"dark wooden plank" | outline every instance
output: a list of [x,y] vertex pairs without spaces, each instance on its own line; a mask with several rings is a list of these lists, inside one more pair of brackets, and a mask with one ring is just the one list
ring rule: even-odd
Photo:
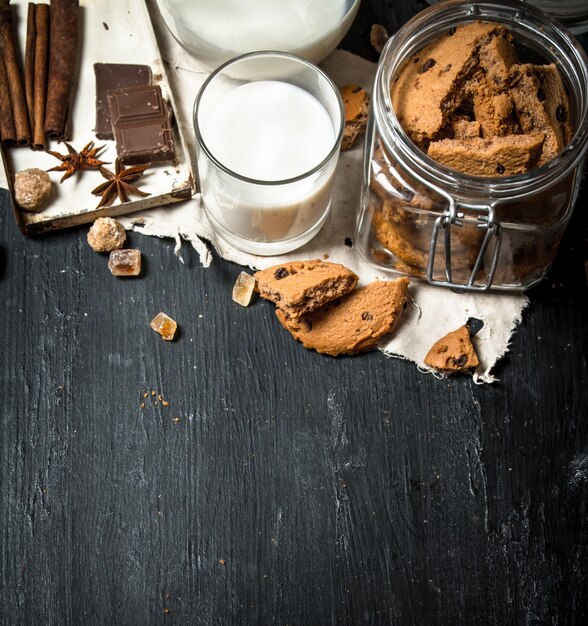
[[[240,268],[216,258],[209,270],[200,267],[195,253],[185,246],[183,266],[173,254],[173,242],[131,234],[131,243],[142,249],[146,271],[136,280],[112,279],[104,257],[89,250],[83,228],[37,239],[20,235],[0,190],[0,623],[5,624],[582,624],[588,617],[586,574],[588,470],[586,287],[586,186],[550,278],[530,293],[531,303],[498,371],[501,381],[495,385],[476,386],[469,378],[440,381],[419,372],[412,364],[374,353],[355,358],[334,359],[307,352],[279,327],[269,303],[260,300],[246,310],[231,302],[230,291]],[[177,319],[182,333],[168,345],[147,327],[150,318],[161,309]],[[370,24],[379,4],[363,1],[363,23]],[[156,400],[161,392],[170,406]]]

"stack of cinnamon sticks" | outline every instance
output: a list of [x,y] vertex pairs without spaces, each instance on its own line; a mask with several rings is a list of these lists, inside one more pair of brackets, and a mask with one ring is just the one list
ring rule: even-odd
[[28,3],[27,28],[24,62],[24,81],[18,59],[18,47],[13,21],[13,9],[10,5],[10,0],[0,0],[0,137],[3,145],[28,145],[37,150],[45,149],[48,138],[64,139],[67,135],[71,92],[75,75],[79,14],[79,0],[50,0],[50,5],[41,3]]

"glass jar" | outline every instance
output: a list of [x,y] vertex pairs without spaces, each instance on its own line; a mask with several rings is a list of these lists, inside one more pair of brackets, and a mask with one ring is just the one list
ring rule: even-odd
[[[382,53],[375,80],[366,137],[361,207],[357,223],[357,246],[363,257],[375,267],[425,280],[432,284],[467,290],[525,290],[541,280],[552,263],[577,198],[588,142],[588,60],[584,51],[572,35],[541,11],[527,4],[495,0],[491,2],[465,2],[461,0],[449,0],[426,9],[410,20],[387,44]],[[399,69],[413,54],[452,28],[478,20],[504,24],[513,36],[515,45],[531,58],[556,63],[569,95],[573,136],[565,148],[551,161],[526,173],[503,177],[477,177],[447,168],[429,157],[412,142],[404,131],[393,110],[390,87]]]

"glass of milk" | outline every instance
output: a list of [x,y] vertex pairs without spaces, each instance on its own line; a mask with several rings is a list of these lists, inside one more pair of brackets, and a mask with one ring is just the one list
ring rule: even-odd
[[326,219],[330,206],[332,185],[345,121],[343,104],[338,89],[319,68],[298,56],[274,51],[244,54],[226,63],[211,74],[198,93],[194,110],[194,124],[198,147],[198,163],[203,207],[212,226],[224,239],[240,250],[261,255],[283,254],[302,246],[318,232]]
[[159,9],[169,30],[183,47],[202,62],[213,68],[238,55],[259,50],[276,50],[294,53],[314,63],[319,63],[338,45],[352,24],[360,4],[360,0],[158,0]]

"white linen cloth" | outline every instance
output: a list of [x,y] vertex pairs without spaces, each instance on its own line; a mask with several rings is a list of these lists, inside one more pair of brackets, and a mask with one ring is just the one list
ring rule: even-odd
[[[256,256],[239,251],[224,241],[212,230],[201,207],[199,194],[185,203],[119,218],[125,227],[147,235],[176,238],[177,252],[181,258],[181,240],[188,240],[198,252],[202,263],[206,267],[213,260],[208,246],[212,245],[222,258],[253,269],[259,269],[286,261],[326,257],[330,261],[344,264],[358,274],[361,286],[375,279],[390,279],[390,275],[377,271],[362,260],[354,246],[345,245],[345,239],[354,237],[355,222],[358,210],[362,173],[362,147],[358,145],[340,155],[330,215],[320,233],[303,247],[286,255],[275,257]],[[491,371],[496,362],[508,349],[510,339],[529,300],[521,294],[470,293],[458,294],[444,288],[434,287],[422,282],[413,281],[410,287],[411,305],[407,306],[401,324],[394,333],[381,344],[380,349],[388,355],[408,359],[424,369],[423,359],[431,345],[445,334],[459,327],[471,317],[481,319],[485,324],[475,338],[475,346],[481,363],[473,375],[476,382],[492,382],[496,380]],[[196,151],[192,117],[193,104],[199,88],[210,72],[173,39],[166,27],[153,0],[148,1],[162,57],[168,69],[170,83],[176,101],[178,122],[185,136],[192,159],[196,164]],[[337,50],[320,65],[339,87],[349,83],[361,85],[370,92],[377,65],[345,51]],[[276,332],[282,332],[276,319]]]

